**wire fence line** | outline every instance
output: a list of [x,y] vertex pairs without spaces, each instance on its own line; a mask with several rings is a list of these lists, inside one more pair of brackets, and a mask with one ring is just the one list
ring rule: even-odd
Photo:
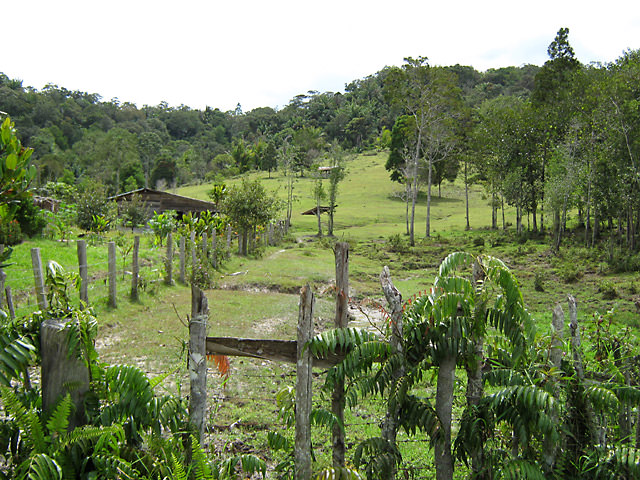
[[[0,308],[13,317],[20,317],[28,315],[44,307],[38,297],[38,277],[44,279],[46,265],[51,261],[58,263],[66,272],[78,274],[87,296],[87,304],[110,303],[117,304],[117,298],[121,299],[128,295],[128,287],[133,285],[133,274],[137,279],[135,285],[142,291],[153,288],[166,280],[167,267],[169,263],[167,252],[160,249],[145,251],[134,258],[132,253],[116,255],[109,254],[104,261],[92,261],[81,264],[80,248],[87,249],[85,241],[77,241],[79,261],[73,262],[65,261],[61,262],[55,258],[41,258],[39,249],[35,249],[39,258],[39,273],[35,272],[36,266],[32,263],[32,270],[13,264],[1,270],[0,279]],[[179,257],[171,257],[171,271],[178,272],[177,264]],[[186,252],[179,252],[184,258],[179,267],[186,268],[188,261]],[[110,282],[115,282],[118,288],[110,289]],[[180,279],[186,275],[180,271]],[[117,297],[113,299],[113,292],[117,292]],[[86,250],[82,253],[86,260]],[[186,248],[192,248],[186,243]],[[83,299],[81,293],[78,299]],[[108,245],[104,245],[105,251]]]

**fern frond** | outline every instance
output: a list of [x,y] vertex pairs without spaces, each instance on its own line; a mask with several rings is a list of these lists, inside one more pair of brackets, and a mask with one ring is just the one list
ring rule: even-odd
[[37,453],[26,460],[20,466],[18,470],[21,473],[18,478],[23,478],[31,480],[62,480],[62,468],[53,458],[43,453]]
[[468,266],[472,265],[475,260],[475,256],[466,252],[453,252],[446,257],[440,264],[438,276],[440,277],[444,277],[452,275],[459,268],[463,266]]
[[372,437],[364,441],[357,446],[354,455],[354,463],[357,469],[363,466],[368,479],[387,479],[392,477],[396,467],[402,460],[401,454],[396,446],[379,437]]
[[324,357],[331,353],[335,353],[346,352],[355,346],[365,342],[379,339],[375,334],[365,329],[349,327],[347,328],[342,328],[325,331],[309,340],[304,348],[309,348],[312,354],[319,358]]
[[190,435],[191,443],[192,465],[196,480],[209,480],[213,478],[211,466],[204,451],[195,436]]
[[273,431],[269,431],[267,435],[267,439],[269,447],[274,450],[288,451],[293,448],[293,444],[288,438],[281,434]]
[[188,480],[188,477],[183,465],[180,461],[178,461],[174,453],[175,452],[171,452],[171,466],[172,480]]
[[508,368],[495,368],[484,374],[483,378],[490,386],[504,386],[525,385],[525,377],[520,373]]
[[132,464],[117,456],[110,456],[101,454],[93,455],[92,458],[97,471],[102,474],[102,478],[114,478],[126,480],[136,480],[140,478],[139,474],[132,465]]
[[604,410],[606,409],[614,411],[619,408],[620,403],[614,392],[600,385],[589,385],[584,389],[585,395],[590,399],[595,409]]
[[324,469],[316,474],[313,480],[362,480],[362,478],[358,471],[352,468],[348,467],[340,467],[338,468],[330,467]]
[[67,429],[69,425],[69,419],[73,406],[70,394],[68,394],[62,399],[61,399],[55,407],[46,425],[50,433],[54,433],[58,435],[62,435],[67,433]]
[[514,458],[504,464],[501,472],[502,474],[502,478],[506,480],[519,480],[523,479],[532,480],[545,480],[545,476],[538,465],[524,459]]
[[4,405],[9,417],[13,417],[19,429],[23,432],[22,438],[28,450],[38,454],[46,452],[47,448],[43,428],[36,412],[32,409],[27,409],[19,400],[12,389],[4,386],[0,386],[0,391]]
[[338,417],[333,413],[325,409],[320,408],[311,410],[310,421],[312,425],[320,426],[325,427],[331,429],[337,424],[341,430],[344,431],[344,427],[342,423]]

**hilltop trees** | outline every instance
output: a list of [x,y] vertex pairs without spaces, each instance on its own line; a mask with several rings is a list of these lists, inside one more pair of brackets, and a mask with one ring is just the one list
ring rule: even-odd
[[[403,68],[392,68],[387,75],[385,82],[386,93],[390,103],[399,106],[405,114],[412,117],[414,121],[413,142],[410,146],[411,156],[406,158],[411,162],[408,170],[416,173],[422,160],[425,164],[426,170],[427,198],[426,237],[430,236],[430,223],[431,191],[435,164],[449,159],[456,145],[456,119],[459,115],[461,104],[460,92],[456,84],[456,78],[450,71],[437,67],[431,67],[424,56],[416,59],[406,58]],[[415,244],[414,233],[415,201],[417,197],[417,175],[412,174],[412,208],[409,234],[411,246]]]

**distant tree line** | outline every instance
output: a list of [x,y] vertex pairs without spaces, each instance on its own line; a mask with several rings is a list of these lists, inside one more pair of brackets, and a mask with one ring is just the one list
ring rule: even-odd
[[[222,177],[259,169],[270,172],[288,163],[287,167],[300,174],[317,162],[329,145],[339,145],[344,149],[358,151],[388,142],[391,130],[401,111],[386,98],[384,92],[385,79],[392,69],[386,68],[374,75],[348,83],[343,93],[309,91],[295,97],[283,109],[260,107],[244,113],[240,105],[233,111],[224,112],[216,108],[194,109],[184,105],[173,107],[165,103],[140,107],[114,98],[106,101],[97,94],[71,90],[55,85],[48,85],[39,91],[0,73],[0,110],[7,113],[15,124],[23,145],[34,149],[32,160],[38,171],[36,185],[45,185],[49,180],[81,184],[92,180],[106,186],[109,195],[144,187],[164,187],[217,180]],[[537,66],[509,67],[480,73],[470,67],[455,66],[448,69],[457,75],[461,88],[468,96],[470,102],[477,103],[504,93],[529,93]],[[289,159],[281,153],[287,144]]]
[[175,108],[166,104],[139,107],[115,98],[105,102],[98,94],[73,91],[51,84],[38,91],[0,73],[0,110],[7,113],[15,123],[22,145],[33,148],[32,162],[37,168],[36,186],[53,180],[76,184],[81,188],[96,181],[111,195],[145,186],[159,188],[202,182],[224,183],[223,178],[257,169],[270,172],[279,169],[289,175],[304,175],[314,165],[331,161],[330,149],[337,147],[351,151],[391,148],[387,165],[393,180],[403,183],[407,208],[407,233],[414,242],[415,205],[419,190],[426,186],[427,202],[426,237],[430,235],[431,188],[462,175],[466,187],[473,183],[484,185],[493,214],[492,227],[506,227],[505,205],[516,208],[515,231],[552,232],[554,247],[559,248],[572,212],[577,212],[577,226],[583,229],[585,243],[591,245],[603,237],[637,251],[640,225],[640,121],[639,100],[640,51],[628,51],[612,63],[583,65],[576,58],[563,27],[548,48],[549,60],[541,67],[527,65],[478,71],[469,66],[431,67],[426,58],[408,59],[402,67],[387,67],[374,74],[347,84],[343,93],[310,91],[296,96],[281,110],[263,106],[244,113],[240,105],[227,113],[211,106],[199,111],[184,105]]

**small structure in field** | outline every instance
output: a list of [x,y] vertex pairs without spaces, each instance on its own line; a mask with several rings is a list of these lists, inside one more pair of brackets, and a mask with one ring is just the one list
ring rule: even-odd
[[[301,215],[317,215],[318,210],[318,206],[314,206],[314,207],[306,211],[301,213]],[[320,214],[327,213],[331,210],[329,206],[321,206],[319,207],[320,211]]]
[[196,214],[205,211],[210,211],[214,213],[218,211],[216,205],[212,202],[205,201],[162,191],[146,188],[141,188],[133,191],[124,193],[110,197],[110,200],[115,200],[119,207],[124,202],[131,201],[134,195],[138,195],[142,201],[146,204],[149,211],[153,212],[162,213],[168,210],[176,211],[179,214],[186,214],[190,212]]

